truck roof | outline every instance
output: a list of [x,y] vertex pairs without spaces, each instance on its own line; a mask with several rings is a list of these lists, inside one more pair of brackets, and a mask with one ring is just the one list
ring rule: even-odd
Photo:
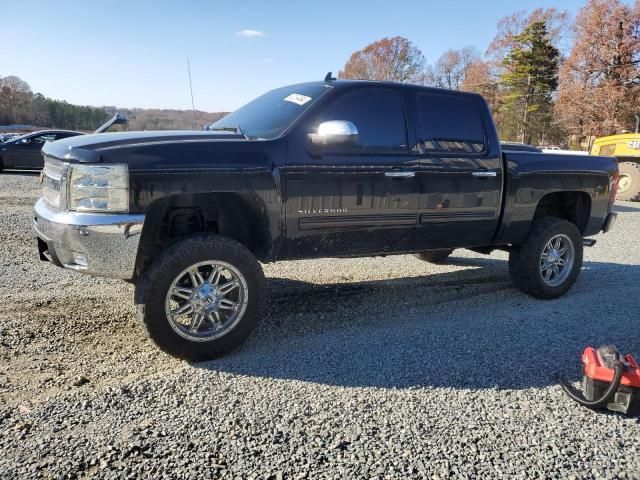
[[626,133],[624,134],[620,134],[601,137],[594,140],[594,144],[604,144],[622,142],[626,141],[635,140],[640,141],[640,133]]
[[482,96],[476,93],[421,85],[417,84],[388,81],[357,79],[340,79],[338,80],[303,82],[303,83],[291,85],[291,86],[300,85],[325,85],[336,88],[347,88],[359,85],[366,86],[377,85],[400,90],[416,90],[427,91],[433,93],[445,93],[463,96],[478,97]]

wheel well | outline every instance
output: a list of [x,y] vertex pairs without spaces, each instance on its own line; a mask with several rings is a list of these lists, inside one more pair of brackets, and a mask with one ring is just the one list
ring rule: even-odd
[[555,192],[546,195],[541,198],[536,208],[534,219],[549,216],[553,216],[565,219],[573,223],[577,226],[581,233],[584,233],[590,216],[591,208],[591,198],[586,192]]
[[200,234],[216,234],[234,239],[245,246],[260,260],[268,259],[270,252],[270,238],[267,219],[257,200],[233,193],[210,193],[205,194],[190,194],[173,196],[154,202],[146,212],[144,225],[137,259],[136,272],[142,272],[155,255],[180,239]]

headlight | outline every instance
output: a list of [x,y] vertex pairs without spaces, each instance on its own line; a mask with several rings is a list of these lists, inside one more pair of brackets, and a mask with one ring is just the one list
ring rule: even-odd
[[128,170],[127,165],[90,165],[72,164],[68,189],[69,193],[68,208],[75,211],[111,212],[128,212],[129,206],[128,177]]

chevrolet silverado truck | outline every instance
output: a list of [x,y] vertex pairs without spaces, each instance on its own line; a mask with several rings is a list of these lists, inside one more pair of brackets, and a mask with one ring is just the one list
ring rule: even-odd
[[134,302],[147,333],[164,352],[191,360],[211,359],[242,343],[263,313],[267,297],[261,263],[295,259],[416,254],[416,261],[443,262],[456,249],[466,248],[485,255],[496,249],[509,251],[509,270],[517,288],[537,298],[561,297],[575,283],[583,261],[583,246],[596,242],[586,237],[610,230],[617,215],[611,211],[616,195],[618,169],[615,159],[595,156],[567,156],[502,149],[487,103],[479,95],[403,84],[365,81],[337,81],[329,76],[323,81],[287,86],[266,93],[201,131],[135,132],[86,135],[44,144],[45,167],[41,178],[43,194],[35,206],[34,227],[41,259],[78,272],[127,280],[135,284]]

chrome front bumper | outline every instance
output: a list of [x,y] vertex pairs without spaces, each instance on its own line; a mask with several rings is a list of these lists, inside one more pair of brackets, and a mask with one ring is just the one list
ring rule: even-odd
[[144,214],[83,213],[59,211],[51,207],[42,198],[35,204],[33,228],[38,238],[40,258],[61,267],[93,275],[129,280],[133,278],[138,247],[144,219]]

